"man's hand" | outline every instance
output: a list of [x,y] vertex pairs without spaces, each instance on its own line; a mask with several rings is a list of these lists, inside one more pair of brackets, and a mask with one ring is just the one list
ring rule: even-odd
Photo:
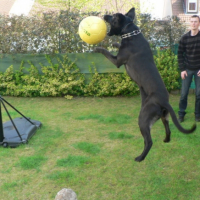
[[[184,79],[185,79],[187,75],[187,71],[182,71],[181,74],[181,78]],[[199,70],[198,74],[200,72]],[[199,75],[200,77],[200,74]]]
[[197,74],[198,77],[200,77],[200,69]]

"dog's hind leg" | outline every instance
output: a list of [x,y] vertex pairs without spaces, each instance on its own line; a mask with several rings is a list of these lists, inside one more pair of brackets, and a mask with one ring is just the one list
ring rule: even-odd
[[141,155],[135,158],[135,162],[136,161],[140,162],[145,159],[146,155],[147,155],[151,148],[153,143],[151,137],[150,131],[150,127],[146,126],[147,125],[143,125],[141,126],[145,126],[147,127],[140,127],[141,133],[144,138],[144,149]]
[[161,116],[160,108],[154,104],[155,105],[149,104],[147,105],[145,105],[141,110],[139,117],[139,125],[141,133],[144,139],[144,149],[141,155],[135,158],[135,161],[141,162],[140,161],[144,160],[151,148],[153,144],[150,131],[151,127],[155,121],[157,121]]
[[170,142],[171,131],[170,131],[168,118],[169,116],[169,115],[168,111],[164,110],[163,113],[162,117],[161,118],[161,119],[163,123],[165,128],[166,136],[164,140],[164,142]]
[[143,107],[148,96],[147,95],[142,87],[140,87],[141,103],[141,107]]

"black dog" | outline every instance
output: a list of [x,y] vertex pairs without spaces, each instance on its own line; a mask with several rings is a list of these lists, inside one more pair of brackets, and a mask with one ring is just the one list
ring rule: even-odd
[[147,41],[142,34],[137,26],[133,22],[135,15],[135,9],[133,8],[125,15],[118,13],[114,14],[113,16],[107,15],[104,16],[104,20],[110,24],[111,28],[108,34],[108,36],[116,35],[121,36],[122,39],[121,44],[116,44],[112,45],[120,49],[116,57],[104,48],[96,47],[95,52],[101,53],[111,61],[118,69],[121,65],[125,65],[126,70],[129,76],[136,82],[140,89],[141,97],[142,101],[141,110],[139,116],[139,126],[142,134],[144,138],[144,149],[141,155],[135,158],[136,161],[140,161],[144,160],[148,153],[152,145],[152,141],[150,131],[152,124],[160,118],[161,118],[166,130],[166,136],[163,142],[170,142],[170,131],[168,119],[169,114],[171,115],[173,122],[178,129],[180,131],[184,133],[192,133],[196,128],[195,123],[192,128],[189,130],[184,129],[179,123],[176,116],[174,111],[169,103],[169,96],[164,84],[154,62],[152,53],[149,45]]

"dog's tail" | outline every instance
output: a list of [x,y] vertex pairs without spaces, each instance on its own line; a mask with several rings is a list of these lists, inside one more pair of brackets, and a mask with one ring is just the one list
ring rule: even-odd
[[180,124],[173,109],[169,103],[167,106],[166,104],[166,108],[169,112],[171,116],[173,122],[180,132],[181,131],[183,133],[188,134],[194,132],[196,128],[196,124],[195,124],[190,128],[192,129],[184,129]]

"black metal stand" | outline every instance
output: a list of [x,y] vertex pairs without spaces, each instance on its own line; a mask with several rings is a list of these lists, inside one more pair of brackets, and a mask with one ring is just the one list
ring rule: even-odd
[[3,128],[2,114],[1,109],[1,100],[0,102],[0,142],[3,142],[4,137]]
[[[30,137],[30,135],[33,135],[37,128],[41,127],[41,123],[39,121],[31,120],[23,115],[23,114],[14,107],[9,103],[1,96],[0,97],[0,144],[3,144],[4,147],[9,146],[9,144],[14,147],[18,146],[18,144],[22,143],[26,143]],[[6,112],[9,117],[10,121],[8,122],[7,123],[7,128],[5,132],[4,129],[3,122],[2,118],[1,105],[2,104]],[[9,105],[10,107],[20,114],[23,118],[17,118],[13,120],[10,115],[7,109],[5,104]],[[18,129],[24,130],[23,131],[23,132],[24,133],[20,134],[20,131]],[[22,134],[25,135],[24,138],[23,136],[22,138]],[[12,129],[12,131],[9,131],[9,129]],[[13,132],[13,128],[15,130],[15,132]],[[27,126],[27,122],[29,122],[28,124]],[[12,128],[8,128],[11,127],[13,127]],[[8,137],[5,136],[8,135]],[[17,136],[16,134],[17,132]]]

